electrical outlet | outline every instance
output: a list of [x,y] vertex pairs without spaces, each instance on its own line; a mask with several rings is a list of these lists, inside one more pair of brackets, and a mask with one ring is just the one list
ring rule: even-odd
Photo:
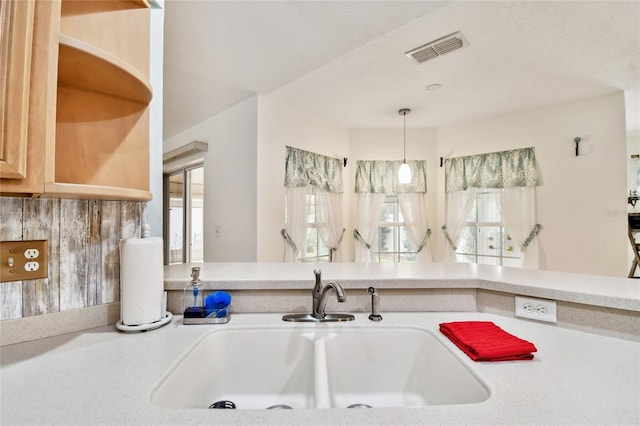
[[29,261],[31,262],[27,262],[24,267],[25,271],[32,272],[34,272],[38,270],[40,265],[39,264],[38,262],[34,261]]
[[25,250],[24,254],[25,258],[29,259],[33,259],[38,258],[40,253],[38,249],[34,248],[30,248],[30,249]]
[[48,242],[45,240],[34,240],[30,241],[4,241],[0,242],[0,282],[4,282],[26,280],[39,279],[48,277]]
[[519,296],[515,296],[515,316],[536,320],[557,323],[556,306],[556,301],[552,300],[532,298]]

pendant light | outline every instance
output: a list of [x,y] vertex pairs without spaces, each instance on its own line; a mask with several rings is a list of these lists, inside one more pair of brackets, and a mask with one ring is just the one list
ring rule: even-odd
[[411,174],[411,170],[410,166],[406,163],[406,115],[410,113],[411,110],[407,108],[399,109],[399,114],[403,116],[404,120],[403,145],[404,149],[403,162],[399,169],[398,174],[398,179],[399,183],[404,184],[410,183],[412,178]]

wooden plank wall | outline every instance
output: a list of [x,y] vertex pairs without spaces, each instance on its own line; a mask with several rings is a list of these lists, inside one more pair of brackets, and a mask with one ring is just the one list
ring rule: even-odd
[[0,240],[9,241],[47,239],[49,249],[49,277],[44,279],[0,283],[0,320],[13,319],[120,301],[120,271],[119,240],[127,238],[139,238],[146,215],[146,202],[51,199],[39,199],[0,197]]

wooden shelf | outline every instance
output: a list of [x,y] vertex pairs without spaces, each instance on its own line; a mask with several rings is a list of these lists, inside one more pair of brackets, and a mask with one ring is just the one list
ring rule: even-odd
[[129,1],[138,5],[141,7],[148,8],[150,7],[150,4],[148,0],[129,0]]
[[[152,198],[149,187],[149,103],[152,97],[152,90],[149,82],[150,0],[33,0],[29,2],[10,0],[22,7],[27,4],[35,7],[31,28],[33,47],[30,57],[30,75],[14,73],[22,81],[12,82],[3,77],[0,84],[29,87],[28,106],[27,138],[11,137],[11,142],[27,152],[27,171],[24,178],[0,178],[1,193],[58,198],[147,201]],[[21,48],[11,49],[9,59],[19,65]],[[0,51],[0,61],[5,62],[4,51]],[[17,94],[9,99],[12,103]],[[12,118],[10,124],[18,122]]]
[[148,201],[152,199],[152,194],[147,191],[134,189],[94,185],[61,183],[50,183],[45,183],[45,197],[56,198],[96,199],[103,200],[120,200],[143,201]]
[[146,80],[143,74],[124,61],[98,48],[68,36],[61,34],[59,38],[59,60],[58,79],[59,85],[79,88],[146,104],[150,102],[152,95],[151,86]]

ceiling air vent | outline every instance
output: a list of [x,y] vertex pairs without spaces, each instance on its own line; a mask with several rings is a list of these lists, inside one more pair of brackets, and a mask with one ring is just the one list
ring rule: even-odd
[[457,49],[464,47],[467,44],[459,31],[454,33],[433,41],[407,52],[406,55],[414,60],[418,63],[421,63]]

